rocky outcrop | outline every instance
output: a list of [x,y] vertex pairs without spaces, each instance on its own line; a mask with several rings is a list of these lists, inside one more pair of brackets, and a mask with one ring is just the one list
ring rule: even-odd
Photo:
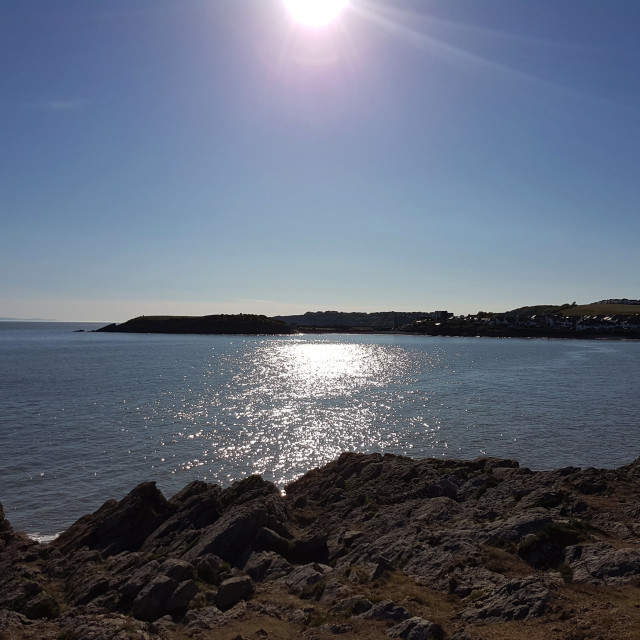
[[95,331],[103,332],[148,333],[179,334],[222,334],[239,335],[262,334],[275,335],[296,333],[296,331],[283,321],[278,319],[256,314],[221,314],[204,316],[142,316],[131,319],[121,324],[110,324]]
[[5,519],[4,509],[3,508],[2,503],[0,503],[0,551],[12,539],[14,534],[9,521]]
[[[267,637],[278,637],[283,624],[304,632],[306,638],[341,633],[347,637],[444,638],[477,638],[485,625],[510,624],[512,638],[518,638],[522,624],[553,625],[568,637],[615,637],[617,620],[640,620],[640,612],[630,604],[624,608],[626,589],[635,589],[640,579],[640,463],[614,470],[568,469],[535,473],[510,460],[417,460],[387,455],[346,454],[288,485],[284,496],[275,486],[254,475],[225,489],[197,480],[167,501],[153,483],[142,483],[120,501],[110,500],[94,513],[81,518],[54,542],[44,546],[12,531],[0,506],[0,632],[18,637],[29,626],[33,637],[56,638],[82,624],[89,637],[114,637],[114,625],[126,626],[131,638],[213,637],[222,627],[237,630],[257,623]],[[581,583],[600,590],[597,602],[608,599],[608,590],[619,589],[609,603],[621,610],[604,625],[576,589]],[[573,613],[580,610],[582,622],[602,627],[586,636]]]

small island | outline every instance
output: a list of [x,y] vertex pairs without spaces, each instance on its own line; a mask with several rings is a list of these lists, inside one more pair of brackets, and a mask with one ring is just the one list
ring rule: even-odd
[[95,331],[100,332],[179,334],[206,334],[249,335],[261,334],[274,335],[298,333],[297,331],[281,320],[267,317],[263,315],[245,314],[223,315],[191,316],[140,316],[120,324],[110,324]]

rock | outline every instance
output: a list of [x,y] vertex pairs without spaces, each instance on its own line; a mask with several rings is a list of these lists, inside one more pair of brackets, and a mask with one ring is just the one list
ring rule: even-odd
[[199,591],[197,584],[192,580],[188,580],[180,583],[166,601],[164,607],[167,614],[174,615],[181,615],[185,613],[190,603],[198,593]]
[[69,590],[72,601],[74,605],[83,605],[88,603],[110,590],[111,586],[111,581],[99,574],[91,574],[88,579],[72,584]]
[[[437,637],[438,629],[390,600],[374,603],[356,589],[377,597],[395,597],[405,579],[416,589],[438,590],[455,605],[439,621],[457,630],[451,640],[473,640],[474,624],[529,619],[532,628],[552,623],[564,629],[564,620],[583,620],[591,637],[607,635],[600,609],[607,604],[607,586],[634,585],[640,576],[640,461],[617,470],[563,470],[534,472],[508,460],[411,459],[390,455],[349,453],[289,484],[285,497],[272,484],[255,475],[225,489],[195,480],[167,502],[151,482],[140,485],[119,502],[112,501],[80,520],[51,545],[42,545],[10,529],[0,505],[0,635],[54,640],[67,631],[85,639],[199,637],[228,624],[224,637],[239,633],[236,625],[268,616],[277,618],[285,636],[286,625],[322,625],[305,630],[295,627],[294,635],[320,638],[344,632],[353,623],[351,634],[391,632],[402,638]],[[561,596],[565,580],[598,584],[602,598],[586,601],[577,611]],[[616,599],[616,615],[610,619],[614,625],[625,616],[625,604]],[[260,597],[246,602],[253,592],[252,579],[259,582]],[[56,613],[52,593],[62,613],[54,619],[37,617]],[[315,606],[300,607],[299,597]],[[20,613],[24,611],[39,619],[33,621]],[[130,611],[141,620],[120,615]]]
[[367,573],[367,578],[371,581],[377,580],[379,578],[387,571],[394,571],[395,568],[391,562],[382,556],[378,556],[371,562],[366,564],[364,568]]
[[0,551],[14,536],[14,534],[11,526],[8,520],[6,520],[2,503],[0,503]]
[[294,540],[289,546],[284,555],[291,563],[302,564],[312,562],[327,563],[328,559],[327,534],[314,532],[310,535]]
[[31,620],[23,614],[4,608],[0,608],[0,633],[0,637],[12,638],[12,635],[3,635],[7,632],[11,632],[12,630],[21,629],[26,626],[31,625]]
[[405,608],[400,606],[390,600],[386,600],[374,604],[371,608],[361,615],[360,617],[368,619],[402,621],[411,617],[411,615]]
[[529,577],[510,581],[493,593],[478,597],[474,604],[466,608],[461,615],[462,619],[467,622],[473,622],[481,620],[487,622],[505,622],[513,620],[524,620],[540,616],[548,611],[556,586],[539,577]]
[[373,607],[373,603],[363,595],[356,595],[347,597],[335,603],[332,610],[350,615],[359,615],[368,611]]
[[327,583],[319,599],[320,604],[327,606],[332,606],[350,596],[350,590],[337,580],[332,580]]
[[159,573],[179,582],[192,579],[196,577],[196,572],[193,565],[185,561],[172,558],[168,558],[159,568]]
[[199,632],[215,629],[222,625],[225,618],[223,612],[216,607],[212,606],[199,609],[188,610],[183,619],[183,623],[189,629],[190,633]]
[[132,613],[134,617],[140,620],[151,622],[167,614],[184,614],[189,603],[199,591],[195,582],[191,580],[180,582],[166,575],[156,575],[140,592],[135,598],[132,607]]
[[164,605],[176,588],[178,583],[169,577],[158,575],[145,586],[135,598],[133,604],[132,613],[135,618],[145,621],[153,621],[162,616],[166,613]]
[[137,551],[142,545],[147,536],[157,528],[171,513],[171,509],[165,498],[156,487],[155,482],[147,482],[139,485],[120,501],[109,500],[95,513],[84,516],[52,542],[51,546],[67,554],[84,546],[101,551],[105,557],[124,551]]
[[193,563],[199,578],[210,584],[217,585],[221,583],[221,574],[229,570],[229,565],[220,558],[214,554],[206,554],[195,559]]
[[290,540],[280,535],[267,527],[261,527],[257,532],[254,545],[258,550],[273,551],[282,556],[285,556],[289,550]]
[[275,580],[291,573],[294,568],[290,563],[277,553],[273,552],[266,552],[252,552],[244,564],[243,567],[244,572],[249,575],[252,579],[257,581],[270,580]]
[[637,582],[640,576],[640,548],[616,548],[604,542],[573,546],[566,549],[565,562],[572,569],[572,578],[573,582],[612,585],[618,585],[633,582]]
[[101,614],[99,615],[78,615],[61,621],[58,632],[53,638],[80,638],[84,640],[112,640],[126,637],[129,640],[150,640],[159,636],[151,633],[148,624],[120,614]]
[[41,593],[29,600],[23,608],[22,613],[32,620],[44,618],[52,619],[57,618],[60,614],[60,606],[56,599],[50,595],[45,593]]
[[242,600],[250,598],[254,591],[252,582],[250,576],[239,576],[223,581],[220,585],[218,590],[217,603],[218,608],[224,611],[230,608]]
[[284,501],[274,485],[256,476],[242,481],[223,491],[221,501],[225,510],[222,516],[212,525],[202,530],[197,543],[182,557],[186,560],[193,561],[199,556],[213,553],[228,562],[235,562],[243,555],[253,549],[258,532],[265,526],[283,536],[288,533],[286,525],[288,518]]
[[441,626],[419,617],[412,617],[391,628],[386,634],[392,638],[400,638],[404,640],[441,640],[445,637]]
[[317,584],[332,572],[332,568],[318,563],[311,563],[301,567],[297,567],[287,576],[282,579],[291,592],[297,595],[302,595],[310,592],[310,588]]

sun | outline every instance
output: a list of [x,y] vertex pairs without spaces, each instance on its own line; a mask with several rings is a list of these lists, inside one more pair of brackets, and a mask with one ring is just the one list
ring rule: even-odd
[[302,26],[317,28],[325,26],[338,19],[344,10],[349,5],[349,0],[284,0],[284,3],[293,21]]

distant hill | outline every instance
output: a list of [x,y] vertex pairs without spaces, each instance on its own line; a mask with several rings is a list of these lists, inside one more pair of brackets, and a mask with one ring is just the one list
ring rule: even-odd
[[279,320],[262,315],[244,314],[230,315],[186,316],[141,316],[127,321],[121,324],[112,324],[96,330],[100,332],[147,333],[177,334],[226,334],[237,335],[268,334],[272,335],[296,333],[287,324]]
[[502,315],[520,317],[530,317],[534,315],[556,315],[560,314],[568,317],[581,316],[635,315],[633,314],[640,314],[640,304],[619,303],[597,302],[578,306],[576,303],[559,305],[541,305],[525,306],[506,312]]
[[593,316],[622,315],[631,315],[640,314],[640,304],[615,304],[598,302],[584,305],[576,305],[562,311],[565,316],[582,316],[589,315]]
[[338,328],[359,328],[390,329],[410,324],[418,320],[434,316],[433,312],[401,312],[389,311],[368,313],[362,312],[316,311],[318,312],[307,312],[301,315],[276,316],[276,318],[285,322],[289,325],[304,327]]
[[556,305],[539,305],[525,306],[508,311],[501,315],[520,317],[530,317],[534,315],[553,315],[562,313],[566,315],[567,311],[575,307],[575,303],[570,304]]

